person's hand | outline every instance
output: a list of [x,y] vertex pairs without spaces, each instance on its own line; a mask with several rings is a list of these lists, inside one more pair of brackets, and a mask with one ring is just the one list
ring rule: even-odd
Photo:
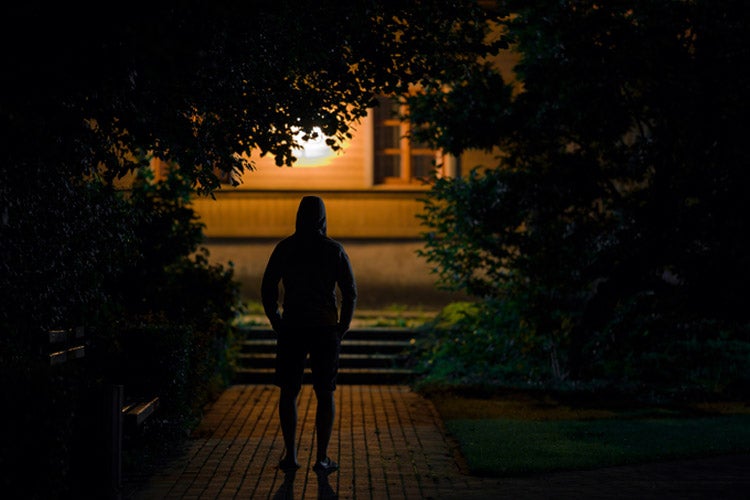
[[349,329],[349,325],[345,325],[339,324],[338,327],[338,334],[339,340],[342,340]]
[[277,335],[281,333],[282,329],[282,323],[281,319],[271,320],[271,326],[273,330]]

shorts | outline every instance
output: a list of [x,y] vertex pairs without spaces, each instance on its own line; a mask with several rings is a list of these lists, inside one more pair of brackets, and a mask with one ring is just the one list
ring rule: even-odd
[[274,384],[284,389],[300,392],[303,381],[306,357],[309,355],[313,386],[316,391],[335,391],[339,364],[340,342],[337,326],[324,326],[322,327],[306,327],[298,328],[286,327],[277,335],[275,375]]

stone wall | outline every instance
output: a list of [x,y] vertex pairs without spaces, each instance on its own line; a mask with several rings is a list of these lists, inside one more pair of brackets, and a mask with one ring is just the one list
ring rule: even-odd
[[[429,264],[415,252],[423,245],[419,241],[387,240],[340,240],[349,255],[357,282],[359,294],[358,307],[365,309],[377,309],[394,305],[435,310],[455,300],[466,300],[465,296],[438,290],[435,284],[435,275],[431,273]],[[236,278],[241,282],[244,299],[260,300],[260,284],[265,266],[277,239],[208,239],[206,246],[210,252],[210,261],[220,263],[233,262]]]

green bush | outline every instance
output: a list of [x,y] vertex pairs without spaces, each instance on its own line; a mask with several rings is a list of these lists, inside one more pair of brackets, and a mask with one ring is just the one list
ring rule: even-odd
[[[437,178],[424,198],[424,256],[445,288],[467,293],[487,305],[472,324],[464,322],[438,340],[438,351],[456,367],[456,378],[476,372],[526,378],[543,385],[614,386],[644,393],[736,392],[746,383],[748,328],[746,287],[750,277],[750,253],[741,235],[748,232],[744,171],[748,155],[740,130],[726,125],[746,114],[748,86],[744,78],[724,78],[742,59],[749,32],[728,15],[740,2],[696,2],[531,2],[510,4],[513,13],[497,21],[517,58],[512,81],[467,81],[474,102],[468,107],[464,91],[412,97],[412,125],[424,125],[440,145],[453,149],[494,146],[501,153],[495,165],[464,165],[462,176]],[[455,122],[474,115],[449,111],[480,108],[493,111],[488,130],[477,135],[471,126],[459,127]],[[501,90],[481,92],[504,84]]]
[[[44,334],[50,329],[85,325],[92,343],[96,332],[109,323],[116,301],[110,290],[110,280],[121,275],[130,254],[134,253],[133,226],[128,205],[114,189],[94,179],[83,180],[58,165],[50,166],[30,162],[14,169],[0,169],[0,241],[3,257],[0,261],[0,288],[5,292],[0,310],[0,378],[2,385],[0,400],[4,418],[0,430],[3,451],[0,455],[0,487],[10,497],[56,499],[68,493],[86,447],[81,431],[90,425],[86,418],[89,396],[99,391],[99,380],[84,361],[51,367],[44,353],[49,349]],[[99,456],[88,459],[103,463]]]
[[563,370],[568,355],[564,342],[557,342],[536,332],[523,316],[524,310],[520,302],[493,300],[479,302],[450,304],[432,321],[421,328],[421,346],[416,355],[419,378],[416,385],[422,390],[458,386],[484,389],[513,388],[626,394],[637,399],[663,401],[729,399],[741,399],[749,397],[750,377],[747,369],[750,358],[750,337],[746,328],[714,322],[669,318],[645,314],[642,308],[621,309],[619,316],[582,348],[587,354],[585,376],[573,379]]
[[418,369],[421,374],[419,385],[510,386],[527,386],[536,385],[543,379],[548,378],[549,368],[544,351],[544,347],[521,320],[512,303],[495,301],[471,303],[466,302],[450,304],[435,319],[421,328],[422,348],[417,352]]
[[589,379],[606,380],[611,384],[672,398],[745,398],[749,395],[750,327],[732,321],[696,317],[678,309],[670,312],[661,311],[654,306],[650,297],[637,298],[617,307],[615,317],[590,339],[584,348],[590,355],[586,374]]
[[[187,182],[175,174],[159,184],[143,173],[132,192],[120,192],[95,179],[83,179],[62,171],[47,170],[31,166],[22,173],[3,170],[0,185],[4,203],[0,215],[0,239],[4,256],[0,264],[0,289],[9,290],[0,310],[0,380],[4,381],[0,399],[5,419],[0,429],[2,444],[0,488],[12,496],[49,499],[87,493],[75,490],[86,487],[92,490],[106,488],[106,425],[109,419],[106,406],[109,384],[125,384],[125,395],[158,394],[162,402],[156,418],[152,418],[141,442],[128,442],[128,446],[171,446],[195,425],[205,404],[216,396],[231,380],[234,348],[233,320],[239,308],[239,285],[233,279],[233,267],[208,263],[208,253],[200,247],[204,235],[189,202],[192,193]],[[86,326],[86,358],[52,368],[45,356],[44,332],[50,328]]]
[[185,433],[196,422],[204,405],[214,398],[231,381],[233,366],[234,320],[241,308],[239,285],[235,280],[231,263],[227,266],[210,263],[208,251],[201,246],[203,239],[202,226],[191,206],[192,191],[189,182],[173,170],[164,181],[154,182],[150,170],[140,172],[133,189],[126,197],[139,223],[135,230],[141,252],[130,264],[117,290],[120,295],[121,313],[108,348],[121,373],[109,374],[126,380],[140,374],[126,384],[125,392],[156,393],[161,399],[160,415]]

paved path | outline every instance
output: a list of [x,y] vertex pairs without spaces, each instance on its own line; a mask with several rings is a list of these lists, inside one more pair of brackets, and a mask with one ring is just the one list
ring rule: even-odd
[[286,498],[303,499],[326,498],[357,499],[511,499],[650,498],[711,499],[750,498],[750,457],[743,456],[551,474],[520,478],[494,479],[472,477],[463,473],[453,444],[446,435],[439,417],[431,403],[405,386],[340,385],[336,392],[337,416],[329,452],[340,464],[342,470],[320,481],[310,469],[314,458],[314,395],[310,386],[304,386],[299,403],[299,458],[302,468],[293,475],[285,477],[276,467],[283,449],[276,411],[278,393],[276,387],[264,385],[237,385],[229,388],[211,408],[181,455],[169,463],[133,495],[132,499],[269,499]]

